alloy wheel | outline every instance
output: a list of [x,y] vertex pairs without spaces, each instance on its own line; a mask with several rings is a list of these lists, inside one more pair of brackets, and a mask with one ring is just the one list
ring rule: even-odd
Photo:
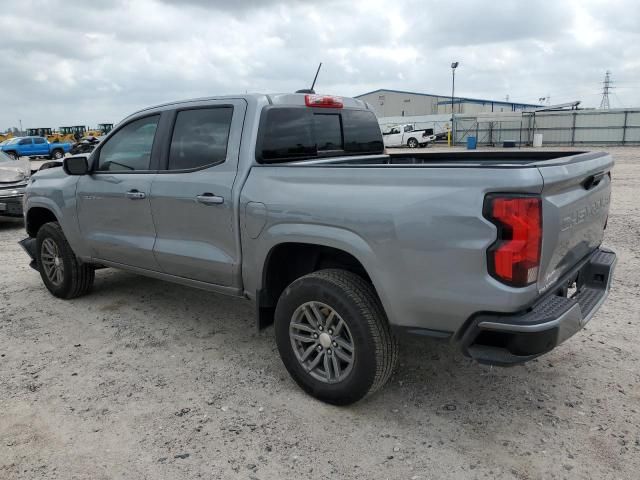
[[352,335],[347,324],[333,308],[326,304],[315,301],[305,303],[296,309],[291,319],[289,329],[290,341],[298,361],[305,370],[314,378],[326,383],[336,383],[345,379],[350,373],[353,367],[355,356],[355,347]]
[[64,277],[64,264],[57,245],[51,238],[45,238],[43,242],[42,242],[40,258],[42,268],[49,281],[55,286],[59,286],[62,284]]

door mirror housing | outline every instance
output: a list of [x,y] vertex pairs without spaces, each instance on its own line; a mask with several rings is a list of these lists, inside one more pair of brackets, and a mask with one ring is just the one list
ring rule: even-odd
[[66,174],[71,175],[85,175],[89,173],[88,160],[86,156],[73,156],[64,158],[63,163],[63,168]]

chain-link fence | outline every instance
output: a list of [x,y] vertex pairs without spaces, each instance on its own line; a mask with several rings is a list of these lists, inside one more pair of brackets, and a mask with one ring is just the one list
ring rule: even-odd
[[532,145],[536,134],[541,135],[544,145],[613,145],[640,144],[640,109],[617,109],[615,110],[578,110],[551,112],[524,112],[520,115],[481,114],[469,116],[455,116],[455,143],[465,143],[468,136],[476,137],[478,145],[495,146],[510,142],[520,145]]

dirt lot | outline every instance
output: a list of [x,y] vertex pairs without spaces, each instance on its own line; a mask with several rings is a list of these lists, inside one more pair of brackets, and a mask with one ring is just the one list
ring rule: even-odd
[[638,479],[640,459],[640,149],[610,149],[616,158],[613,201],[606,242],[620,255],[614,287],[609,299],[585,330],[553,352],[527,365],[506,369],[479,366],[446,345],[433,342],[404,342],[400,368],[386,388],[372,398],[346,409],[325,405],[303,394],[289,378],[277,355],[272,328],[256,334],[250,303],[108,269],[98,271],[93,294],[74,301],[61,301],[49,295],[16,242],[25,236],[20,222],[0,220],[0,479],[58,478],[62,479],[311,478],[419,479],[436,478],[560,478]]

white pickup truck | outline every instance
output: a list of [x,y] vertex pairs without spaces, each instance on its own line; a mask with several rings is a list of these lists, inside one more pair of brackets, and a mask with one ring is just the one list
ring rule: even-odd
[[383,132],[384,147],[400,147],[407,146],[410,148],[425,147],[429,143],[435,141],[436,137],[433,133],[433,129],[424,129],[416,130],[413,124],[405,124],[393,126],[388,130]]

